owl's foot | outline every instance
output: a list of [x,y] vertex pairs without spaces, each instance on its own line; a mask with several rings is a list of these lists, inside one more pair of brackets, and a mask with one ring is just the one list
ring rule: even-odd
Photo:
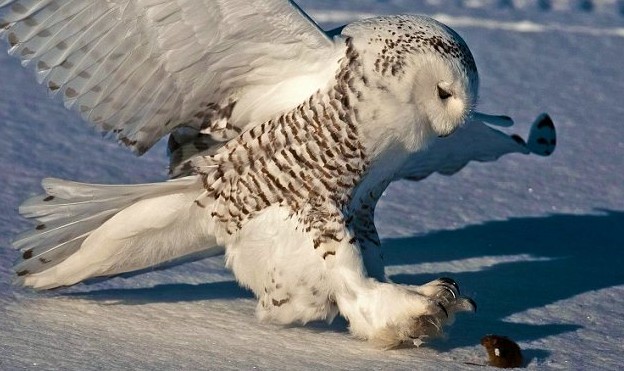
[[357,336],[368,340],[383,348],[392,348],[407,342],[412,342],[417,345],[428,339],[442,336],[444,325],[452,323],[455,314],[459,312],[472,312],[476,311],[476,305],[472,299],[460,296],[459,287],[455,281],[447,278],[441,278],[421,286],[405,286],[388,283],[382,283],[376,282],[364,292],[358,293],[355,301],[345,300],[339,300],[340,311],[348,317],[351,327],[351,331]]
[[470,297],[462,297],[460,294],[459,286],[455,280],[446,277],[442,277],[426,284],[415,288],[415,291],[433,300],[436,300],[447,312],[451,319],[454,313],[467,311],[470,312],[476,312],[477,306],[475,302]]
[[410,337],[417,345],[425,339],[435,337],[442,335],[441,327],[445,324],[451,324],[454,319],[455,314],[461,312],[476,312],[477,308],[476,304],[471,298],[460,296],[459,285],[453,280],[449,278],[443,277],[416,288],[415,291],[427,297],[437,303],[439,310],[436,315],[426,314],[413,319],[414,323],[412,324]]

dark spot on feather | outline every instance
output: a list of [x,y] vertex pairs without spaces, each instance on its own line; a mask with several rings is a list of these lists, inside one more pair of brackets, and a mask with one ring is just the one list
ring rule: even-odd
[[17,271],[17,276],[24,276],[30,273],[29,272],[28,270],[23,270],[18,272]]
[[51,36],[51,32],[48,30],[45,29],[41,31],[37,34],[37,36],[42,38],[46,38]]
[[36,226],[35,229],[38,230],[43,230],[47,227],[46,226],[45,224],[40,224]]
[[72,88],[67,88],[65,91],[65,93],[66,97],[71,98],[73,98],[77,96],[78,94],[76,90]]
[[55,198],[54,196],[50,195],[46,197],[42,200],[45,202],[48,202],[54,200]]
[[26,260],[32,258],[33,254],[33,252],[32,250],[28,250],[23,253],[22,258]]
[[44,71],[50,69],[50,66],[46,63],[43,61],[39,61],[37,64],[37,69],[40,71]]
[[11,47],[12,47],[18,44],[19,43],[19,39],[17,37],[14,33],[10,33],[8,36],[8,41]]
[[27,47],[25,47],[21,52],[21,56],[25,57],[31,55],[35,53],[34,51]]
[[284,304],[288,303],[289,299],[287,298],[285,299],[279,300],[279,301],[275,299],[272,299],[272,304],[277,307],[279,307],[283,305]]
[[[80,78],[87,79],[91,78],[91,74],[87,71],[86,70],[81,72],[78,75]],[[72,67],[69,67],[64,66],[62,67],[70,68]]]
[[11,5],[11,10],[16,13],[23,14],[24,14],[28,11],[26,7],[18,3]]
[[335,256],[336,254],[336,252],[334,251],[328,251],[324,253],[322,258],[325,259],[329,256],[331,255]]
[[53,81],[49,81],[48,83],[48,87],[51,91],[55,91],[59,89],[60,87],[60,85],[59,85]]
[[119,137],[119,141],[125,145],[131,147],[137,144],[137,142],[136,140],[132,140],[126,137],[122,136],[123,137]]

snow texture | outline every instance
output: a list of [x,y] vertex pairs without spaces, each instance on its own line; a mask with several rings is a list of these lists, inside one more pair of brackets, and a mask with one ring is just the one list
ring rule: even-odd
[[543,110],[550,113],[557,126],[559,141],[556,153],[548,158],[513,155],[489,164],[472,164],[454,177],[434,176],[420,183],[400,182],[390,186],[378,209],[377,224],[383,236],[387,270],[394,282],[420,284],[440,276],[452,276],[480,306],[476,315],[461,315],[448,332],[449,338],[417,348],[382,351],[349,336],[344,321],[287,328],[258,323],[253,316],[255,303],[249,292],[238,287],[218,257],[124,278],[120,277],[41,295],[12,286],[11,266],[18,254],[10,248],[11,237],[29,226],[17,214],[18,203],[39,191],[40,178],[51,176],[89,182],[128,183],[163,180],[167,174],[163,142],[141,159],[103,139],[58,102],[46,98],[46,93],[16,59],[0,54],[2,89],[0,93],[0,170],[3,191],[0,195],[0,369],[291,369],[322,368],[351,369],[483,369],[466,363],[486,364],[485,352],[478,339],[490,333],[507,336],[521,344],[529,369],[619,369],[624,348],[624,177],[624,68],[624,3],[619,0],[429,0],[421,3],[410,0],[307,0],[299,4],[327,29],[371,14],[420,13],[431,15],[457,29],[471,48],[482,76],[480,111],[513,116],[517,123],[511,130],[525,136],[532,119]]

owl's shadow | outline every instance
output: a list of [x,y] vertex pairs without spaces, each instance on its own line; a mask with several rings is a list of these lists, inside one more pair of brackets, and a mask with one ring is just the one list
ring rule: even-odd
[[449,339],[438,343],[436,348],[452,348],[477,344],[482,336],[491,333],[508,336],[517,341],[522,340],[528,341],[577,330],[583,326],[562,318],[560,323],[534,324],[505,321],[506,317],[534,308],[538,308],[588,292],[624,284],[624,233],[624,211],[603,211],[596,215],[555,215],[538,218],[517,218],[471,226],[459,230],[441,231],[418,237],[386,240],[384,245],[386,266],[444,262],[455,260],[489,257],[521,257],[513,262],[496,264],[489,267],[455,273],[442,271],[429,274],[398,274],[390,277],[394,282],[408,284],[421,284],[442,276],[450,276],[459,283],[464,295],[472,297],[478,303],[478,312],[474,315],[460,314],[457,323],[449,328]]
[[[624,211],[604,211],[596,215],[557,215],[535,218],[517,218],[471,226],[462,229],[433,232],[422,236],[384,240],[385,266],[431,263],[442,263],[455,260],[484,258],[496,261],[498,257],[522,257],[511,262],[496,264],[488,267],[455,273],[442,271],[424,274],[399,274],[390,277],[394,282],[408,284],[421,284],[442,276],[449,276],[459,282],[464,294],[473,298],[480,307],[475,315],[460,314],[457,323],[449,328],[449,339],[434,343],[434,347],[441,350],[478,344],[483,335],[490,333],[508,336],[518,341],[529,341],[576,330],[580,325],[567,323],[533,324],[505,321],[505,317],[534,308],[539,308],[587,292],[624,284],[624,250],[624,234],[621,230],[624,226]],[[252,294],[231,281],[200,284],[163,284],[148,288],[114,289],[97,290],[67,295],[98,300],[111,300],[130,305],[157,302],[183,302],[219,299],[253,298]],[[346,323],[340,320],[331,326],[312,326],[317,330],[346,331]],[[538,350],[532,357],[541,357]],[[525,259],[533,256],[540,259]]]
[[[62,293],[63,296],[110,302],[115,304],[132,305],[140,305],[150,303],[164,303],[187,302],[210,300],[232,300],[248,298],[253,299],[253,294],[249,291],[241,287],[234,281],[220,281],[200,284],[189,284],[185,283],[173,284],[159,284],[151,287],[129,288],[98,289],[87,291],[82,291]],[[89,284],[97,283],[101,280],[91,280]],[[127,278],[131,276],[123,276]]]

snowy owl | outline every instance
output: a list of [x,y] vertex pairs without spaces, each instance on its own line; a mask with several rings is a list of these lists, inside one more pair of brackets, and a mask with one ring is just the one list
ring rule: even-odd
[[376,203],[390,182],[403,178],[419,180],[434,172],[453,174],[471,160],[490,161],[510,152],[549,155],[555,147],[555,129],[547,115],[539,116],[527,141],[493,129],[485,123],[504,126],[512,123],[509,118],[475,112],[479,81],[474,58],[459,34],[433,19],[415,15],[388,16],[358,21],[326,33],[294,3],[286,0],[0,0],[0,32],[13,54],[36,71],[37,78],[69,107],[140,155],[168,134],[171,179],[161,183],[133,185],[95,185],[56,179],[43,179],[44,194],[24,201],[18,212],[35,222],[35,228],[17,237],[13,244],[22,254],[15,268],[17,283],[40,290],[72,285],[93,277],[110,276],[149,267],[203,251],[204,255],[223,253],[239,284],[252,290],[258,300],[256,314],[262,320],[280,324],[303,323],[344,315],[354,336],[387,347],[438,335],[457,312],[475,310],[474,301],[461,295],[456,281],[444,277],[420,286],[397,285],[385,278],[378,235],[373,222]]

